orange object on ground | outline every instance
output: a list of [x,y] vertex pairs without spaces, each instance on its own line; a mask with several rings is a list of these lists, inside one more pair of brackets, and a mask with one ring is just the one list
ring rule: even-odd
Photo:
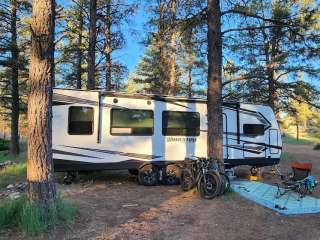
[[293,162],[292,164],[291,162],[291,166],[290,164],[291,168],[292,168],[304,170],[311,170],[312,168],[312,163],[305,163]]
[[251,180],[249,181],[258,181],[258,176],[254,176],[252,174],[249,179]]

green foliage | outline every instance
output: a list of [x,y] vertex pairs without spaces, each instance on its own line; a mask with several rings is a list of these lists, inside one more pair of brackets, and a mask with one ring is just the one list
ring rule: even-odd
[[9,151],[5,150],[7,151],[1,151],[0,154],[0,163],[3,162],[8,161],[21,162],[25,161],[25,156],[26,158],[25,154],[20,154],[19,156],[15,156],[10,154]]
[[239,195],[237,192],[236,192],[231,188],[229,188],[229,190],[221,196],[221,198],[224,202],[235,201],[238,199]]
[[[11,52],[14,51],[14,45],[11,38],[12,34],[11,29],[12,19],[12,5],[14,1],[6,0],[1,0],[0,19],[1,17],[0,26],[0,106],[10,110],[11,104],[11,79],[12,61],[17,61],[19,70],[18,80],[19,84],[20,96],[26,96],[27,91],[28,67],[30,36],[30,25],[28,23],[31,11],[31,5],[29,1],[17,1],[17,17],[18,21],[16,23],[17,45],[19,53],[18,59],[13,59]],[[20,110],[25,112],[26,99],[20,97]],[[11,111],[5,111],[6,115],[10,115]]]
[[5,187],[9,184],[14,182],[23,181],[26,179],[26,163],[19,163],[17,164],[8,166],[1,170],[0,171],[0,188]]
[[20,212],[23,207],[23,206],[26,201],[25,195],[15,200],[6,200],[2,202],[0,202],[0,229],[18,225],[18,221]]
[[290,160],[290,159],[292,156],[290,153],[286,152],[282,152],[281,155],[281,160],[284,161]]
[[163,94],[168,92],[168,78],[167,73],[164,66],[160,66],[161,64],[161,53],[159,47],[154,43],[149,46],[146,51],[145,54],[140,61],[136,73],[136,78],[133,79],[135,83],[143,85],[143,90],[149,93],[160,93],[160,90]]
[[74,222],[74,219],[77,213],[77,209],[72,205],[64,200],[59,196],[55,200],[56,206],[53,205],[47,208],[40,204],[30,203],[27,199],[25,195],[15,200],[7,200],[0,203],[0,229],[18,227],[22,231],[30,235],[37,235],[43,232],[48,230],[55,225],[59,223],[63,223],[63,225],[70,228]]
[[314,150],[320,150],[320,143],[319,143],[314,146]]
[[9,144],[10,142],[8,140],[0,139],[0,151],[9,150]]
[[[319,59],[320,44],[319,30],[316,26],[319,21],[319,11],[314,0],[308,1],[313,4],[302,4],[301,1],[248,1],[240,10],[270,19],[272,21],[259,21],[254,18],[248,18],[244,16],[236,15],[233,27],[234,31],[227,32],[225,35],[225,55],[229,56],[237,65],[232,67],[231,76],[226,77],[226,82],[232,83],[224,88],[225,96],[232,99],[236,98],[243,101],[268,103],[274,106],[275,110],[285,110],[289,107],[292,100],[299,99],[312,104],[318,104],[320,94],[316,83],[311,83],[311,81],[302,81],[301,78],[305,77],[317,79],[319,75],[319,67],[315,64]],[[242,79],[242,81],[227,81],[230,79]],[[225,71],[230,69],[224,68]]]
[[299,142],[292,134],[286,133],[282,138],[283,142],[287,144],[295,144],[308,145],[312,144],[311,145],[318,143],[320,143],[320,138],[307,135],[304,135],[300,137]]

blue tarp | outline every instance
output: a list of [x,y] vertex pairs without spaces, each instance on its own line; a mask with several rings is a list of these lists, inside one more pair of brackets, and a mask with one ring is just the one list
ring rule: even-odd
[[234,191],[238,193],[242,196],[263,206],[271,209],[285,215],[292,215],[314,213],[320,213],[320,199],[315,197],[307,196],[303,198],[299,198],[298,194],[293,192],[289,192],[280,198],[276,198],[277,188],[276,186],[270,185],[265,183],[250,181],[242,180],[244,181],[232,181],[231,186]]

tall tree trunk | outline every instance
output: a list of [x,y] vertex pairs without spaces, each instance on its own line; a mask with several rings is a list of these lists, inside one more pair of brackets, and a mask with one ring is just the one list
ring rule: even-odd
[[159,84],[159,89],[157,89],[157,93],[161,95],[165,94],[166,87],[166,83],[167,79],[163,79],[164,76],[166,76],[167,64],[166,57],[167,59],[165,48],[165,41],[164,37],[165,27],[165,19],[164,21],[165,16],[164,11],[165,5],[164,0],[158,0],[158,5],[159,17],[157,25],[158,29],[158,37],[157,42],[159,49],[159,54],[160,62],[159,67],[160,71]]
[[176,18],[177,4],[177,0],[171,0],[171,23],[170,21],[171,27],[171,35],[170,52],[171,56],[169,56],[170,60],[169,67],[170,74],[169,72],[169,95],[174,95],[176,91],[176,65],[176,51],[177,53],[176,44],[176,34],[177,36],[176,29]]
[[53,48],[52,46],[51,56],[52,54],[51,58],[53,59],[51,69],[52,86],[53,87],[57,86],[56,85],[55,78],[55,65],[54,56],[56,44],[55,41],[55,26],[56,10],[56,5],[55,0],[52,0],[53,8],[53,12],[52,16],[53,26],[52,25],[53,30],[51,34],[52,34]]
[[15,155],[19,155],[19,97],[18,68],[18,62],[19,50],[17,44],[17,0],[12,0],[11,3],[12,8],[11,15],[11,47],[10,45],[11,51],[11,93],[12,97],[11,106],[11,135],[10,150],[11,154]]
[[32,35],[31,54],[29,72],[28,114],[28,150],[27,173],[27,178],[29,185],[28,195],[30,201],[40,203],[47,205],[53,203],[56,193],[53,170],[52,149],[52,83],[53,74],[52,70],[54,58],[52,53],[54,42],[53,43],[54,20],[54,0],[33,0],[32,7],[32,14],[31,31]]
[[109,91],[111,90],[112,86],[112,72],[111,53],[111,0],[107,0],[106,3],[106,10],[105,29],[105,33],[106,43],[105,48],[106,66],[106,90]]
[[83,56],[82,43],[83,25],[84,24],[83,11],[84,0],[80,0],[79,3],[78,22],[79,25],[78,28],[77,50],[76,54],[77,58],[76,69],[76,87],[77,89],[81,89],[82,87],[82,62]]
[[275,75],[275,69],[277,50],[277,37],[279,33],[279,27],[275,26],[272,29],[272,36],[270,45],[271,49],[270,50],[269,48],[269,44],[267,44],[268,48],[265,50],[267,67],[268,85],[268,103],[271,107],[275,113],[277,119],[279,120],[280,116],[279,109],[279,99],[277,91]]
[[88,74],[87,85],[87,89],[94,89],[95,87],[95,55],[96,35],[96,16],[97,0],[90,0],[90,10],[89,29],[89,40],[88,59]]
[[222,171],[224,170],[223,149],[223,139],[222,94],[222,47],[221,24],[221,19],[220,0],[208,0],[207,15],[207,19],[208,31],[207,35],[208,49],[208,78],[207,107],[208,124],[207,147],[207,154],[210,159],[214,159],[218,161],[219,166]]
[[192,96],[192,68],[190,65],[188,68],[188,97],[191,98]]
[[295,113],[296,129],[296,140],[299,141],[300,140],[300,136],[299,123],[299,119],[297,111]]

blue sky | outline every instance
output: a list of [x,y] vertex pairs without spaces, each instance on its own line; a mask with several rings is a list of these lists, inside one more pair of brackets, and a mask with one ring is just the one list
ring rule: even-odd
[[[138,8],[134,16],[133,15],[128,23],[124,22],[121,27],[121,29],[125,37],[125,44],[123,48],[114,52],[112,56],[113,60],[119,61],[128,67],[129,73],[132,73],[135,69],[137,65],[145,50],[145,46],[141,42],[146,39],[148,30],[147,22],[150,15],[147,10],[147,6],[146,1],[140,0],[127,0],[126,3],[139,3]],[[71,0],[57,0],[57,3],[65,7],[70,7],[72,4]],[[318,81],[313,79],[306,78],[306,80],[316,85],[318,84]],[[314,63],[318,66],[320,63]],[[226,26],[231,28],[232,26]]]
[[[121,27],[126,39],[126,43],[124,48],[115,52],[113,56],[114,59],[124,63],[128,68],[131,73],[135,68],[138,63],[140,58],[144,54],[145,46],[141,42],[145,40],[147,29],[146,25],[148,18],[148,14],[145,10],[145,6],[143,4],[138,7],[136,14],[131,18],[131,20],[128,24],[124,23]],[[131,2],[133,1],[128,1]]]
[[[138,63],[141,56],[143,55],[145,47],[141,42],[145,39],[147,30],[147,26],[146,24],[149,16],[146,10],[146,5],[144,1],[138,0],[129,0],[126,2],[130,4],[135,2],[139,2],[138,6],[139,6],[134,16],[132,16],[129,23],[123,23],[121,27],[123,33],[125,37],[126,42],[124,48],[116,51],[113,54],[113,59],[121,62],[128,67],[129,71],[132,72],[135,68]],[[57,4],[62,6],[66,8],[70,7],[73,4],[71,0],[57,0]]]

